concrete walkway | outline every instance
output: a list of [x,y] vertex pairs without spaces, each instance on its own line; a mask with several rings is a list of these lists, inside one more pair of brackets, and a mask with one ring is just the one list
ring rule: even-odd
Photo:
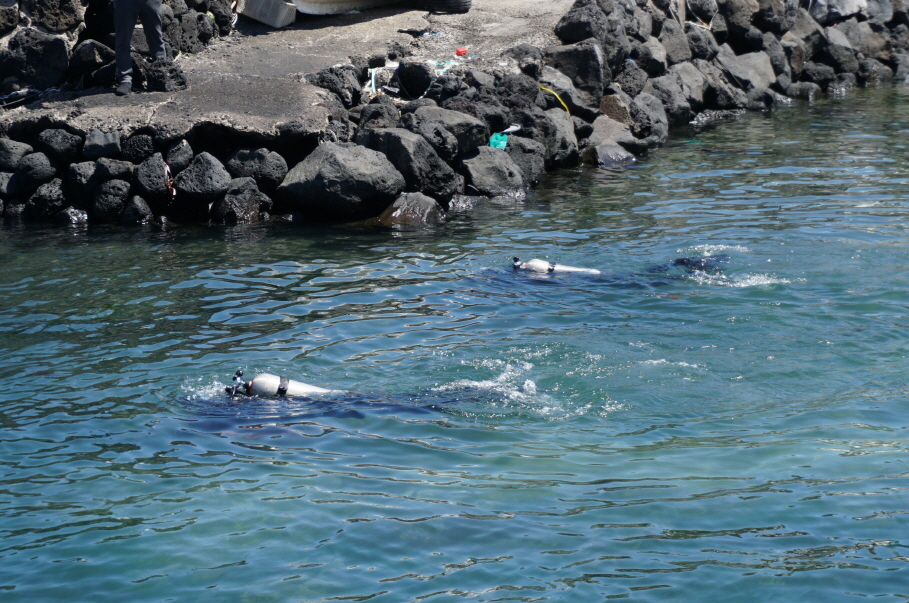
[[[497,62],[501,51],[524,42],[541,47],[558,43],[551,30],[572,4],[572,0],[476,0],[469,13],[457,15],[433,14],[398,6],[367,10],[357,14],[322,17],[299,15],[293,25],[279,31],[241,16],[235,34],[212,43],[204,52],[177,60],[187,75],[188,89],[174,93],[137,93],[117,98],[111,90],[77,95],[67,94],[48,97],[39,103],[0,114],[0,134],[18,126],[24,121],[36,124],[47,119],[87,132],[96,126],[106,130],[119,129],[125,135],[152,123],[163,138],[178,137],[196,123],[209,122],[242,131],[274,133],[280,125],[294,120],[317,130],[327,119],[326,110],[319,105],[318,90],[302,82],[303,75],[345,61],[352,55],[384,54],[392,41],[411,47],[417,59],[456,59],[455,49],[468,47],[467,59],[482,70],[484,63]],[[437,35],[416,37],[398,30],[428,31]]]

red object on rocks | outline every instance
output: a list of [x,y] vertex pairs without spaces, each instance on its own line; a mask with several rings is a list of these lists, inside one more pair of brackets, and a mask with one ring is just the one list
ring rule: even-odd
[[459,56],[463,56],[467,54],[468,50],[466,47],[461,47],[456,49],[456,55]]

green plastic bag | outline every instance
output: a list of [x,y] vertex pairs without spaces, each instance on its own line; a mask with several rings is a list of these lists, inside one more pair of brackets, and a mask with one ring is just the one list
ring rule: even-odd
[[489,146],[493,148],[504,149],[506,148],[508,140],[508,135],[501,133],[495,133],[490,137]]

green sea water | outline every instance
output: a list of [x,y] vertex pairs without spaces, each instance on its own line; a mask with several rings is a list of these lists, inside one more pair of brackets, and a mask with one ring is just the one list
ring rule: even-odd
[[[523,202],[486,202],[430,231],[393,233],[340,228],[262,227],[57,229],[6,223],[0,227],[0,581],[1,601],[148,601],[597,602],[615,598],[637,601],[841,601],[909,599],[909,453],[907,328],[909,324],[909,93],[899,89],[866,92],[676,133],[668,144],[627,169],[582,169],[553,174]],[[267,371],[341,391],[321,398],[231,400],[221,392],[238,367],[248,376]],[[600,269],[602,275],[532,274],[511,270],[512,255]],[[691,272],[673,259],[718,256],[716,270]]]

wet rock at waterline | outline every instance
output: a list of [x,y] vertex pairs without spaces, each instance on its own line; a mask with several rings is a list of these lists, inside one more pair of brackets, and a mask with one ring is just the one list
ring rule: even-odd
[[384,155],[365,147],[349,144],[326,143],[318,147],[311,155],[291,169],[275,193],[282,210],[301,212],[305,216],[318,219],[353,220],[367,218],[384,210],[405,187],[404,178]]

